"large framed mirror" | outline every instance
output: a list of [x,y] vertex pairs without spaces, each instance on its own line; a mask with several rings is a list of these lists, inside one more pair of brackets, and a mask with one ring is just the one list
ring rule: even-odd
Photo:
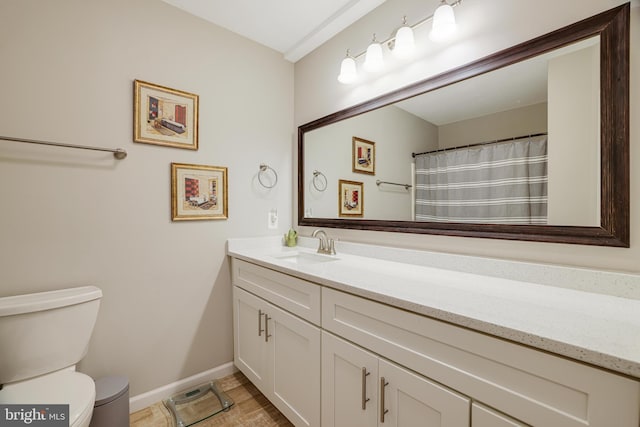
[[629,247],[629,3],[452,70],[298,127],[298,225],[325,227],[625,247]]

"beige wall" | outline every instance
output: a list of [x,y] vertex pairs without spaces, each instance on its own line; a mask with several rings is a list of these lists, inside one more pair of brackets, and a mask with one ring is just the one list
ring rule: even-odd
[[[280,234],[291,226],[291,150],[293,139],[293,65],[280,54],[185,13],[158,0],[1,0],[0,5],[0,135],[127,149],[129,157],[116,162],[110,154],[0,142],[0,296],[89,284],[97,285],[105,292],[88,355],[79,367],[94,377],[116,373],[129,376],[132,396],[232,361],[233,354],[230,280],[224,244],[228,237]],[[133,79],[140,79],[199,94],[200,98],[200,150],[193,151],[132,142]],[[229,179],[229,219],[221,221],[170,222],[170,162],[227,166]],[[281,181],[270,192],[257,185],[256,174],[262,161],[276,169]],[[272,207],[279,211],[279,230],[267,230],[267,214]]]
[[548,73],[549,124],[548,165],[549,182],[548,193],[548,223],[560,225],[566,224],[592,226],[600,224],[600,200],[599,196],[600,180],[599,168],[600,160],[600,129],[599,125],[600,109],[600,101],[599,44],[549,60]]
[[439,148],[448,148],[523,135],[542,133],[547,131],[547,103],[542,103],[501,112],[475,118],[442,125],[438,127],[438,140]]
[[[338,218],[338,193],[337,182],[341,179],[362,182],[365,201],[363,219],[411,220],[412,215],[411,192],[402,187],[386,185],[376,186],[376,180],[411,184],[412,177],[411,168],[412,158],[411,153],[437,149],[437,127],[395,106],[389,106],[367,114],[358,116],[305,134],[305,184],[306,200],[304,209],[311,209],[307,216],[323,218]],[[352,172],[352,135],[375,142],[376,176]],[[322,171],[327,179],[327,189],[321,192],[313,188],[311,180],[314,169]]]
[[[443,45],[437,45],[426,40],[427,29],[422,27],[415,33],[420,46],[415,57],[409,62],[392,64],[385,74],[366,78],[358,84],[347,86],[339,84],[336,79],[340,62],[347,47],[354,53],[365,49],[372,33],[391,34],[400,18],[405,14],[411,23],[432,12],[438,6],[439,0],[390,0],[295,64],[295,124],[300,125],[323,116],[426,77],[468,62],[624,3],[616,0],[571,0],[563,2],[561,8],[554,0],[543,0],[534,2],[494,0],[464,2],[456,10],[459,30],[455,39]],[[353,230],[328,230],[331,236],[347,240],[457,253],[627,271],[639,272],[640,246],[640,192],[636,185],[640,180],[640,123],[637,112],[640,107],[640,87],[638,80],[640,65],[640,9],[634,1],[631,13],[631,142],[631,249],[558,244],[552,244],[454,237],[372,232]],[[301,232],[308,235],[312,228],[302,227]]]

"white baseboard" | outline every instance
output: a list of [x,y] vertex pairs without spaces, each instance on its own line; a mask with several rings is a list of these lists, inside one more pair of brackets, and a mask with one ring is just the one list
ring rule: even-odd
[[212,380],[224,377],[232,374],[237,371],[232,361],[214,368],[180,380],[130,398],[130,414],[146,407],[154,404],[176,393]]

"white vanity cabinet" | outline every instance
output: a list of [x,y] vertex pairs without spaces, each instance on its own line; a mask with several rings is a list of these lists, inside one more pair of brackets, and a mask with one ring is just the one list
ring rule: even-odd
[[[240,286],[252,287],[246,281],[254,281],[273,292],[286,294],[287,285],[278,282],[279,273],[234,259],[233,264],[234,363],[282,413],[296,426],[305,426],[316,427],[320,425],[320,329],[311,323],[280,308],[261,297],[247,291]],[[257,294],[270,295],[264,289]],[[296,291],[297,296],[301,297],[302,293]],[[283,281],[292,284],[291,279]],[[272,287],[274,281],[279,284]],[[319,306],[312,309],[319,311]],[[290,304],[295,300],[288,299]]]
[[441,427],[468,427],[470,419],[470,402],[468,398],[430,381],[355,345],[326,332],[322,332],[322,427],[373,427],[377,426],[402,427],[418,426]]
[[398,426],[497,427],[640,427],[640,384],[638,380],[550,353],[416,313],[408,300],[399,307],[390,296],[335,282],[350,293],[305,280],[309,275],[284,274],[276,264],[273,269],[234,258],[232,264],[235,364],[295,426],[318,427]]
[[499,422],[491,423],[491,417],[504,423],[511,418],[522,422],[511,421],[515,426],[522,425],[564,427],[638,427],[640,423],[640,382],[559,357],[366,299],[325,287],[322,291],[322,328],[331,332],[451,389],[507,415],[500,420],[497,412],[481,413],[479,406],[472,413],[471,427],[500,426]]

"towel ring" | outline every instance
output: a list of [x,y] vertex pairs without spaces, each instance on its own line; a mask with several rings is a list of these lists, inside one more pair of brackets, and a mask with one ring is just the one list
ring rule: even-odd
[[[327,187],[327,179],[325,175],[321,172],[317,170],[313,170],[313,176],[312,183],[315,189],[321,192],[325,191]],[[319,187],[318,183],[319,181],[320,185]]]
[[[262,186],[268,189],[274,188],[278,181],[278,177],[277,173],[274,169],[269,166],[265,164],[260,164],[260,169],[258,173],[258,180]],[[263,182],[262,175],[264,173],[269,170],[274,174],[275,180],[272,185],[268,185]]]

